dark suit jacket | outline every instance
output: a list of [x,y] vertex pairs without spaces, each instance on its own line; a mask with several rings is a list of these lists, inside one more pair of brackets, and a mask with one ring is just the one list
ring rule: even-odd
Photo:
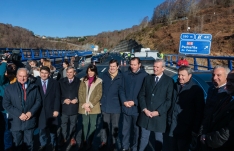
[[155,85],[155,75],[148,75],[145,79],[141,89],[138,97],[139,99],[140,109],[141,111],[145,108],[146,108],[150,111],[158,111],[160,115],[152,118],[146,116],[144,112],[141,112],[139,118],[138,120],[138,124],[139,126],[151,131],[160,132],[165,132],[166,128],[167,112],[171,105],[173,92],[173,82],[172,78],[171,78],[164,73],[163,74],[156,86]]
[[56,111],[60,112],[60,93],[59,84],[56,80],[49,78],[47,88],[46,93],[45,95],[42,87],[41,78],[37,78],[36,84],[39,86],[39,90],[41,95],[42,104],[41,113],[40,111],[39,121],[38,125],[39,129],[43,129],[47,127],[48,126],[54,125],[58,125],[58,117],[54,118],[53,116],[53,112]]
[[78,114],[78,103],[74,104],[70,104],[68,105],[64,103],[64,100],[67,99],[73,100],[74,99],[78,99],[78,92],[80,84],[80,80],[76,77],[74,77],[74,79],[70,84],[67,77],[66,77],[64,78],[63,78],[59,81],[61,96],[62,112],[63,114],[68,115],[73,115]]

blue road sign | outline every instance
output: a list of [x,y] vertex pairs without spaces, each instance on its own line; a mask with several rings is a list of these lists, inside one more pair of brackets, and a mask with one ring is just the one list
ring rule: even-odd
[[180,37],[180,42],[179,53],[186,54],[203,54],[207,55],[211,53],[210,52],[212,36],[211,34],[198,34],[186,33],[182,33]]

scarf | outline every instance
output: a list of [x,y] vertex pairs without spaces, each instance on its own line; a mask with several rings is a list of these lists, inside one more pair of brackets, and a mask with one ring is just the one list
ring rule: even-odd
[[90,87],[94,80],[94,75],[93,77],[89,77],[88,80],[88,86]]
[[110,77],[111,75],[112,80],[117,76],[118,72],[118,69],[116,73],[110,73],[110,72],[109,70]]

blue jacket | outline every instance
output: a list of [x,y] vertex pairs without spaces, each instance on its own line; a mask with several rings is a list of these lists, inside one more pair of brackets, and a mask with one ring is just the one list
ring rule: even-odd
[[9,85],[9,81],[8,78],[5,77],[5,73],[7,68],[7,63],[3,62],[0,64],[0,110],[3,112],[7,112],[3,109],[2,104],[2,99],[4,95],[4,91],[6,86]]
[[[17,82],[15,83],[7,86],[5,90],[5,93],[3,99],[3,105],[4,109],[6,109],[9,114],[8,121],[9,119],[10,124],[9,126],[12,131],[28,130],[36,127],[37,119],[37,115],[36,113],[38,112],[41,105],[41,101],[38,86],[29,82],[26,91],[27,94],[26,101],[23,100],[23,91],[21,85]],[[28,113],[26,112],[31,112],[32,116],[29,120],[25,121],[21,121],[19,117],[23,113]]]
[[101,100],[101,108],[102,112],[109,113],[121,113],[121,104],[120,97],[122,90],[121,92],[122,86],[122,74],[119,70],[118,73],[116,77],[112,80],[110,75],[109,72],[105,72],[102,77],[103,83],[103,92]]
[[[131,115],[138,115],[139,111],[138,106],[138,95],[142,86],[144,79],[148,74],[146,72],[143,68],[139,68],[141,69],[136,73],[133,73],[130,69],[124,73],[123,74],[123,85],[122,83],[123,89],[123,95],[119,96],[121,97],[122,107],[122,111],[124,114]],[[134,106],[128,108],[124,106],[124,102],[129,101],[131,100],[134,101]]]

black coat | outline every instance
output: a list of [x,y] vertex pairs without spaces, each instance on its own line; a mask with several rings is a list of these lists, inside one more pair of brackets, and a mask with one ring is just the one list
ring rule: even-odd
[[78,114],[78,103],[74,104],[70,104],[68,105],[64,103],[65,98],[66,99],[71,99],[69,100],[77,99],[78,101],[78,91],[80,84],[80,80],[76,77],[74,77],[74,80],[70,84],[67,77],[65,77],[59,81],[61,96],[62,112],[63,114],[68,115],[73,115]]
[[57,81],[63,78],[66,78],[63,76],[63,72],[64,68],[61,68],[58,73],[57,75],[57,79],[56,77]]
[[123,94],[121,94],[122,84],[122,74],[119,70],[118,73],[116,77],[112,80],[110,75],[109,72],[105,72],[102,77],[103,82],[102,85],[103,89],[102,91],[101,106],[101,110],[106,113],[121,113],[121,103],[120,98],[119,96]]
[[60,112],[60,103],[61,105],[60,98],[60,93],[59,84],[57,81],[50,78],[49,78],[47,87],[46,92],[46,94],[45,95],[42,87],[41,78],[37,78],[36,83],[39,87],[42,103],[42,107],[40,113],[38,127],[39,129],[43,129],[47,127],[48,126],[54,125],[58,125],[58,117],[54,118],[53,116],[53,112],[56,111]]
[[[3,99],[3,105],[4,109],[6,109],[9,114],[9,115],[8,119],[10,123],[9,128],[13,131],[27,130],[30,129],[35,128],[37,123],[37,114],[41,106],[41,100],[38,88],[38,86],[29,82],[26,91],[26,101],[23,100],[23,92],[22,87],[20,83],[16,82],[16,83],[9,85],[5,88],[5,93]],[[23,113],[28,113],[26,112],[31,112],[32,116],[29,120],[25,121],[20,121],[19,116]]]
[[162,77],[161,77],[156,86],[155,85],[155,75],[148,75],[145,79],[138,97],[139,99],[139,103],[141,111],[146,108],[150,111],[158,111],[160,115],[152,118],[146,116],[144,112],[141,112],[138,120],[138,124],[139,126],[151,131],[160,132],[165,132],[166,129],[167,113],[171,105],[173,92],[173,79],[168,76],[164,73],[163,73]]
[[[121,93],[120,98],[121,96],[122,107],[122,111],[124,114],[131,115],[138,115],[139,111],[138,104],[138,98],[137,98],[141,88],[143,82],[145,77],[148,75],[144,69],[142,67],[137,73],[133,73],[129,67],[129,70],[123,73],[123,82],[122,86],[123,88],[123,93]],[[130,100],[134,101],[134,106],[133,106],[129,108],[124,106],[124,102],[126,101],[130,101]]]
[[205,106],[204,117],[205,120],[207,116],[209,116],[216,105],[216,104],[221,102],[219,101],[224,98],[227,94],[225,86],[226,88],[226,86],[226,85],[219,88],[217,88],[213,86],[211,86],[208,90]]
[[201,124],[203,117],[204,105],[205,105],[203,89],[202,91],[201,87],[194,83],[192,79],[184,85],[180,91],[180,87],[181,89],[179,82],[174,83],[174,97],[171,110],[170,111],[168,121],[169,121],[170,131],[169,135],[177,138],[186,139],[190,139],[192,135],[192,132],[198,134],[200,129]]
[[79,62],[81,58],[82,57],[76,56],[74,62],[74,68],[77,69],[79,65]]
[[205,144],[208,146],[207,151],[233,151],[234,149],[234,100],[225,105],[223,105],[226,100],[228,101],[232,100],[232,97],[227,95],[227,96],[222,99],[217,105],[214,109],[212,113],[203,125],[203,132],[206,136]]

